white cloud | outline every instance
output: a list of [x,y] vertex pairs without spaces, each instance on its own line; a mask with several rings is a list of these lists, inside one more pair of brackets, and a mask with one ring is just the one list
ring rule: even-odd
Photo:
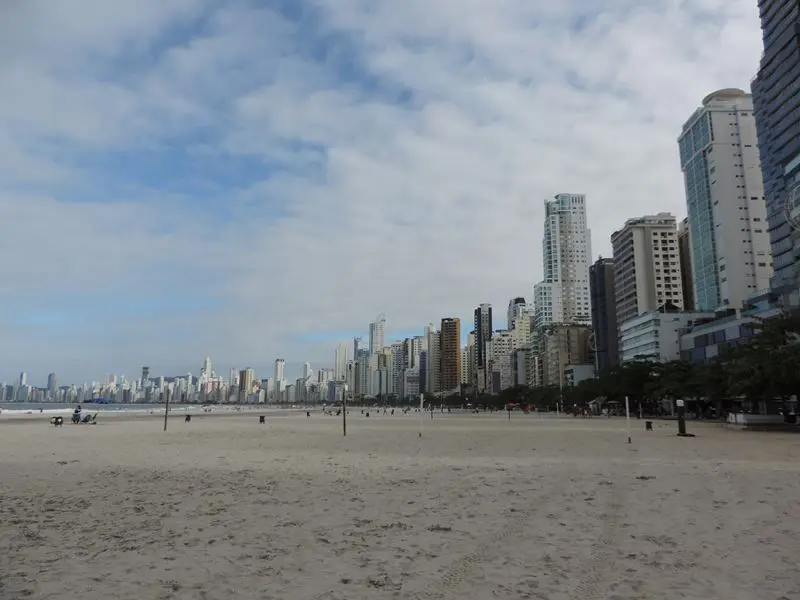
[[[99,1],[57,10],[42,0],[0,8],[0,76],[5,101],[0,104],[0,235],[4,257],[0,275],[13,291],[2,296],[11,322],[21,296],[28,293],[57,311],[60,293],[107,287],[134,299],[146,293],[209,294],[221,301],[211,310],[162,317],[132,317],[83,329],[80,366],[58,359],[71,351],[46,345],[47,326],[35,333],[8,324],[14,337],[2,356],[8,369],[64,369],[82,377],[150,362],[154,368],[188,368],[210,353],[221,364],[248,364],[263,370],[274,357],[329,362],[333,346],[296,341],[302,332],[362,330],[376,313],[386,312],[391,329],[410,330],[452,314],[469,320],[472,307],[486,300],[503,309],[510,296],[529,295],[541,272],[542,200],[564,190],[587,193],[595,253],[609,253],[608,235],[628,217],[667,210],[681,216],[686,212],[675,141],[683,122],[708,92],[721,87],[748,87],[762,49],[753,0],[567,1],[500,0],[308,1],[301,21],[242,2],[212,12],[210,3],[197,1],[111,3]],[[216,190],[212,198],[160,189],[158,177],[142,175],[142,153],[169,169],[178,147],[197,164],[231,163],[233,174],[220,180],[176,162],[174,175],[184,187],[208,176]],[[98,157],[122,153],[131,166],[110,171]],[[109,203],[75,201],[86,187]]]

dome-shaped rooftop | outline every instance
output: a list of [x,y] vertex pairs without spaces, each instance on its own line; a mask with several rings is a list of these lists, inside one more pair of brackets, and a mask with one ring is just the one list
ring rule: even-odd
[[714,98],[725,99],[737,98],[749,95],[744,90],[737,88],[725,88],[716,91],[709,94],[703,99],[702,104],[705,105]]

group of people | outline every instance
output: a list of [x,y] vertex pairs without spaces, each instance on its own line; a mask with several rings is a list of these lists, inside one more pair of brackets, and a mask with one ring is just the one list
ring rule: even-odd
[[79,423],[83,421],[88,421],[91,417],[91,415],[87,413],[84,416],[81,405],[79,403],[74,410],[72,416],[72,423]]

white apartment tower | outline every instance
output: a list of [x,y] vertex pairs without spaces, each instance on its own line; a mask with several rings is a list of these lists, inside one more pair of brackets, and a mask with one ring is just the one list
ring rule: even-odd
[[517,319],[526,309],[527,305],[524,297],[517,297],[510,300],[507,312],[507,329],[511,331],[514,327]]
[[765,198],[752,96],[739,89],[722,89],[708,95],[684,125],[678,141],[686,194],[688,219],[690,231],[692,274],[696,310],[714,311],[720,308],[741,308],[747,298],[769,287],[772,274],[771,248],[767,222]]
[[589,272],[591,254],[591,236],[587,224],[585,194],[559,194],[552,200],[545,200],[545,217],[543,247],[543,269],[544,279],[534,287],[535,324],[536,328],[551,323],[591,324]]
[[467,362],[464,362],[462,357],[462,383],[472,384],[475,383],[477,354],[476,347],[476,336],[474,331],[469,332],[467,337],[466,354]]
[[620,326],[627,320],[657,309],[668,302],[683,310],[683,294],[680,265],[677,224],[675,217],[668,212],[627,220],[623,228],[611,235],[614,265],[614,286],[617,322]]
[[276,389],[280,389],[280,384],[284,381],[285,377],[285,360],[280,358],[275,360],[274,367],[274,377]]
[[349,343],[342,342],[336,347],[334,361],[334,376],[336,381],[345,381],[347,372],[348,352]]
[[425,389],[427,392],[435,394],[441,391],[441,337],[440,333],[432,323],[425,327],[424,332],[426,340],[426,376]]
[[369,324],[369,354],[371,355],[380,351],[385,345],[385,329],[386,319],[383,313],[377,316],[375,321]]

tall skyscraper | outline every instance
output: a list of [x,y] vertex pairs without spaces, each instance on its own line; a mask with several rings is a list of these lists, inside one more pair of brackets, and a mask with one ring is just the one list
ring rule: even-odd
[[597,261],[590,267],[590,285],[592,309],[592,326],[594,334],[595,345],[596,371],[602,372],[618,364],[619,345],[614,284],[614,263],[613,259],[599,257]]
[[585,194],[559,194],[552,200],[545,200],[545,218],[543,244],[543,281],[534,286],[535,326],[539,327],[554,322],[589,324],[591,320],[589,281],[589,264],[591,253],[591,236],[587,224]]
[[675,217],[667,212],[655,215],[628,219],[622,229],[613,233],[611,239],[614,256],[614,295],[616,303],[617,326],[621,327],[624,322],[643,313],[655,310],[668,302],[683,309],[683,295],[677,243],[677,227]]
[[246,401],[248,396],[252,391],[255,378],[255,374],[253,369],[249,367],[239,372],[239,401],[242,402]]
[[357,373],[355,392],[360,398],[369,393],[369,363],[370,355],[367,348],[363,348],[358,351],[356,358],[356,375]]
[[343,342],[336,347],[335,354],[335,363],[334,365],[335,381],[344,381],[346,377],[348,357],[348,344]]
[[49,373],[47,383],[47,388],[48,392],[52,395],[57,389],[57,381],[55,373]]
[[441,384],[441,334],[432,323],[425,327],[426,346],[424,371],[425,375],[425,391],[435,394],[442,391]]
[[800,29],[798,25],[800,10],[797,0],[759,0],[759,7],[764,47],[759,70],[751,86],[754,102],[768,223],[774,272],[772,287],[777,290],[787,286],[796,288],[799,277],[794,238],[800,234],[790,226],[790,220],[795,221],[800,210],[800,113],[797,109],[797,96],[792,92],[800,83]]
[[306,380],[313,377],[313,373],[311,365],[309,362],[305,362],[303,367],[303,371],[302,378]]
[[369,354],[375,354],[385,346],[385,329],[386,319],[383,313],[377,316],[375,321],[369,324]]
[[492,319],[492,304],[484,303],[478,306],[474,312],[474,324],[476,355],[476,360],[475,369],[485,368],[486,364],[486,343],[491,340],[493,330]]
[[462,386],[470,385],[473,383],[472,378],[472,366],[473,360],[471,352],[472,352],[472,348],[469,343],[461,348],[461,363],[462,367],[461,372],[461,382]]
[[442,392],[443,391],[447,392],[460,389],[461,377],[460,318],[444,318],[441,320],[440,349],[441,373],[440,378]]
[[285,360],[280,358],[275,360],[274,367],[274,377],[276,388],[277,389],[281,382],[285,381]]
[[21,387],[27,385],[27,373],[25,372],[21,372],[19,378],[19,386]]
[[532,312],[530,308],[526,305],[517,304],[515,317],[511,321],[511,332],[515,339],[515,349],[520,348],[527,348],[531,347],[532,338],[531,323],[531,316]]
[[392,384],[393,393],[398,395],[402,392],[401,385],[403,377],[403,373],[406,367],[405,360],[405,343],[401,341],[393,342],[390,348],[391,356],[391,364]]
[[694,298],[694,286],[692,272],[691,249],[691,236],[687,217],[682,220],[678,227],[678,239],[679,261],[683,294],[683,309],[689,311],[693,311],[695,307]]
[[723,89],[709,94],[686,122],[678,139],[681,165],[684,176],[692,253],[693,287],[697,309],[712,312],[720,308],[741,308],[748,298],[769,287],[772,269],[766,207],[752,96],[739,89]]
[[201,370],[201,375],[204,374],[209,378],[212,374],[212,365],[210,357],[206,357],[204,361],[203,366]]
[[524,297],[517,297],[510,300],[507,313],[507,329],[510,330],[514,329],[516,320],[527,307]]

